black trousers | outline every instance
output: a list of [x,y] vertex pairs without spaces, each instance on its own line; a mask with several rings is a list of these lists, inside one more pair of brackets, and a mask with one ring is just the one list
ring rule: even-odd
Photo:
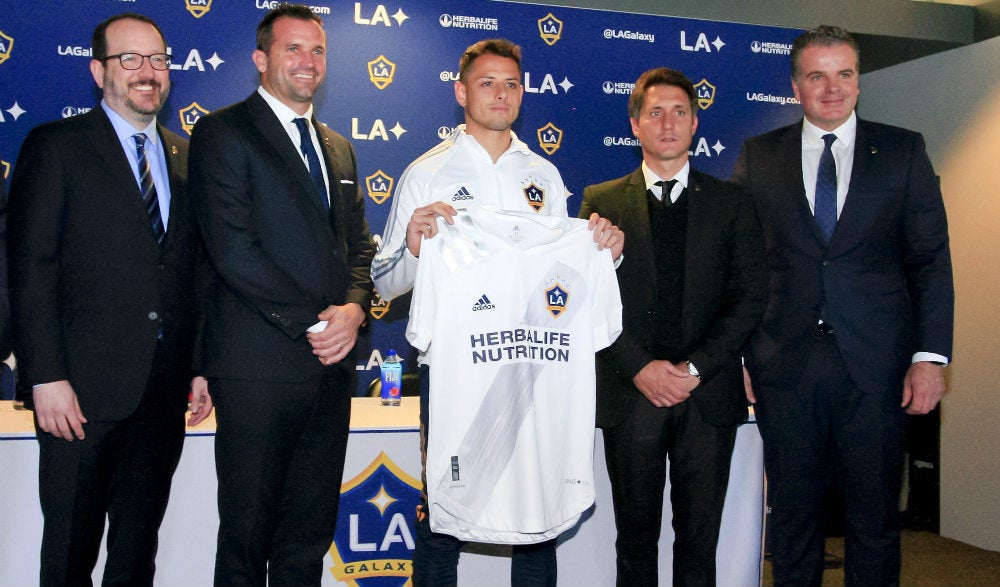
[[[457,587],[457,570],[461,548],[467,543],[452,536],[431,531],[427,507],[426,474],[422,472],[424,487],[421,493],[421,510],[417,514],[415,524],[416,538],[413,558],[412,587]],[[557,578],[556,538],[541,543],[512,546],[511,574],[510,579],[512,587],[555,587]],[[426,446],[429,412],[429,368],[425,365],[420,367],[420,391],[421,453],[424,470],[426,466]]]
[[655,587],[658,583],[658,545],[668,458],[674,533],[673,554],[673,583],[674,587],[716,586],[716,552],[737,426],[717,427],[704,421],[695,402],[691,399],[670,408],[658,408],[641,396],[630,415],[619,425],[604,429],[605,455],[610,479],[617,531],[617,586],[622,587]]
[[122,421],[89,421],[84,425],[85,439],[69,442],[44,432],[36,425],[39,448],[39,492],[44,521],[41,554],[40,586],[45,587],[90,587],[104,532],[106,515],[108,520],[107,558],[103,575],[103,586],[152,587],[159,530],[169,498],[172,477],[180,458],[184,440],[186,396],[181,389],[169,389],[171,375],[158,348],[144,395],[135,412]]
[[825,497],[829,468],[833,467],[845,509],[845,582],[848,587],[878,587],[899,585],[900,553],[898,513],[906,416],[900,405],[903,387],[878,393],[865,393],[852,382],[832,334],[816,332],[812,341],[812,352],[798,384],[790,389],[756,387],[758,423],[763,440],[770,509],[769,530],[775,587],[820,586],[823,572]]
[[348,437],[353,374],[341,366],[326,367],[322,377],[296,383],[210,379],[209,386],[216,406],[217,432],[215,448],[220,522],[214,580],[217,587],[265,586],[278,587],[320,586],[323,570],[323,559],[333,540]]

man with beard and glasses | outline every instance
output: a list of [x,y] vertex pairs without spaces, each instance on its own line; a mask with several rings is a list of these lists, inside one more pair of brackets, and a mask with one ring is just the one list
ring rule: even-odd
[[220,521],[214,583],[220,587],[321,585],[324,558],[333,540],[348,435],[352,392],[356,386],[355,345],[372,289],[368,268],[375,250],[366,222],[354,151],[349,142],[313,117],[313,98],[325,79],[327,39],[320,18],[304,5],[283,4],[267,13],[257,27],[256,50],[251,54],[261,82],[249,98],[198,120],[191,141],[191,194],[214,274],[206,308],[204,368],[217,404],[216,464]]
[[190,389],[193,425],[213,410],[204,379],[190,374],[196,326],[196,286],[200,243],[186,191],[187,142],[156,123],[156,117],[168,95],[170,59],[162,32],[149,17],[129,13],[113,16],[95,27],[90,72],[104,96],[99,106],[84,115],[41,125],[27,136],[14,169],[9,206],[10,282],[14,344],[22,384],[31,388],[26,401],[33,408],[39,445],[39,494],[44,517],[40,586],[90,585],[107,518],[109,522],[103,585],[152,586],[157,537],[184,440],[184,416]]

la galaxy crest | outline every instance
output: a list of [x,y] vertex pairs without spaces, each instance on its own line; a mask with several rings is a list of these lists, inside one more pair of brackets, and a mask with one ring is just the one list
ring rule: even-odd
[[391,302],[387,301],[379,295],[377,291],[374,291],[374,293],[370,300],[370,305],[369,312],[371,316],[377,320],[381,319],[385,314],[389,312],[391,306]]
[[393,82],[394,76],[396,69],[396,64],[388,59],[383,55],[380,55],[375,59],[366,63],[370,81],[380,90],[384,89]]
[[557,127],[552,122],[548,122],[545,126],[539,128],[536,132],[540,147],[546,154],[550,156],[560,148],[563,137],[563,131]]
[[342,486],[337,524],[333,543],[329,551],[334,564],[330,570],[335,579],[352,587],[409,587],[411,582],[414,536],[413,520],[418,503],[420,482],[395,464],[384,452],[380,452],[374,461],[357,476]]
[[365,178],[365,183],[369,197],[377,204],[381,204],[386,201],[391,194],[394,183],[394,178],[388,175],[380,169]]
[[552,316],[557,318],[566,311],[568,303],[569,293],[558,281],[544,291],[546,298],[546,308]]
[[551,12],[537,21],[540,36],[545,43],[550,46],[554,45],[561,37],[563,29],[563,22],[556,18]]
[[694,86],[696,93],[698,106],[702,110],[708,109],[714,102],[716,91],[716,87],[704,78]]
[[186,10],[196,18],[200,18],[211,10],[212,0],[185,0],[185,4]]
[[528,180],[528,185],[523,187],[522,191],[527,203],[535,212],[539,212],[544,207],[545,201],[545,193],[543,188],[539,187],[534,179],[530,178]]
[[6,61],[11,55],[13,50],[14,38],[6,34],[2,31],[0,31],[0,64]]
[[202,107],[196,102],[192,102],[190,105],[180,110],[179,115],[181,122],[182,128],[190,135],[196,122],[203,116],[209,114],[209,111]]

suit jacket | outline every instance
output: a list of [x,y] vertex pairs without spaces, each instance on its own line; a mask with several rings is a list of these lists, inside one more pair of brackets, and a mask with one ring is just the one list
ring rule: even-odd
[[6,179],[0,169],[0,360],[5,360],[11,353],[11,335],[7,262],[7,186]]
[[67,379],[75,390],[84,415],[90,420],[122,420],[134,411],[144,393],[159,335],[171,370],[178,408],[183,411],[187,398],[196,315],[195,282],[200,250],[196,227],[187,194],[187,141],[159,126],[167,164],[171,194],[169,224],[163,243],[158,245],[129,162],[103,108],[97,106],[86,114],[36,127],[24,141],[14,170],[9,207],[9,250],[12,317],[20,380],[27,386]]
[[785,387],[796,383],[809,341],[821,316],[835,328],[835,337],[853,380],[861,390],[899,392],[913,352],[927,350],[947,357],[951,355],[954,295],[946,217],[938,181],[926,153],[922,136],[915,132],[858,119],[852,176],[844,207],[828,246],[824,241],[808,205],[802,179],[801,154],[802,122],[747,140],[735,168],[734,177],[753,196],[764,231],[769,275],[769,305],[747,354],[747,365],[756,384]]
[[[220,378],[280,381],[302,381],[321,372],[323,367],[313,353],[305,334],[323,309],[355,301],[367,311],[372,290],[369,268],[375,249],[364,214],[364,202],[357,176],[354,150],[346,139],[313,120],[329,174],[331,215],[322,207],[301,156],[270,107],[256,91],[248,99],[199,119],[193,132],[191,147],[191,188],[198,220],[213,269],[213,281],[207,304],[202,366],[206,375]],[[340,365],[354,373],[353,355],[349,355]]]
[[650,360],[667,358],[651,355],[650,348],[658,337],[678,337],[686,355],[672,360],[690,360],[699,370],[702,380],[691,395],[706,421],[716,425],[731,425],[747,419],[747,411],[739,354],[765,308],[763,249],[759,225],[750,199],[736,186],[691,169],[687,188],[688,208],[681,332],[656,332],[647,318],[656,307],[656,272],[645,183],[641,168],[627,176],[586,188],[579,216],[585,218],[595,211],[621,228],[626,235],[623,262],[617,271],[623,305],[623,332],[615,343],[597,355],[598,397],[597,414],[598,426],[610,427],[624,420],[641,394],[631,380]]

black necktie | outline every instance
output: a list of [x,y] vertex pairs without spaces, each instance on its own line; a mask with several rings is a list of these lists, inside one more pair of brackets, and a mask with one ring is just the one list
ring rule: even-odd
[[148,137],[143,133],[138,133],[132,136],[136,146],[138,172],[142,198],[158,244],[162,243],[165,233],[155,186],[150,171],[150,166],[145,153],[145,143]]
[[[657,181],[652,185],[661,187],[661,196],[660,201],[664,208],[670,207],[673,203],[671,199],[671,193],[674,186],[677,182],[676,178],[668,181]],[[655,194],[650,190],[650,192],[655,198]]]
[[828,242],[832,235],[837,221],[837,177],[836,166],[832,151],[832,145],[836,138],[835,134],[830,133],[823,136],[825,146],[819,161],[815,193],[815,218]]
[[299,117],[294,120],[300,134],[300,148],[307,161],[310,175],[314,184],[321,202],[325,210],[330,210],[330,204],[326,185],[323,177],[320,160],[312,142],[307,119]]

